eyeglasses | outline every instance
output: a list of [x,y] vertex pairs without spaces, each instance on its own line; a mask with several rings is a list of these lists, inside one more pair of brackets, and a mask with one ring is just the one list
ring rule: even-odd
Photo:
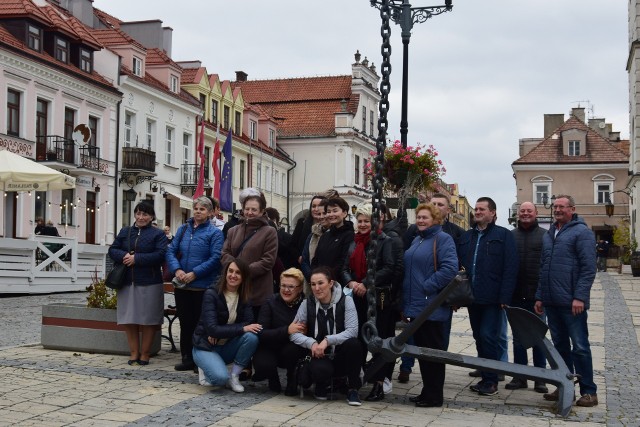
[[300,286],[301,285],[292,286],[280,285],[280,289],[285,291],[290,292],[294,290]]

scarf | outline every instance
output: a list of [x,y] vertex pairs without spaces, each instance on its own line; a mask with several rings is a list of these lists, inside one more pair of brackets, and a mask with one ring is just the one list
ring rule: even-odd
[[317,247],[320,236],[325,232],[320,223],[312,224],[311,231],[312,235],[311,236],[309,244],[309,260],[313,260]]
[[370,233],[357,233],[354,238],[355,242],[355,248],[350,258],[350,266],[355,276],[355,279],[360,282],[365,278],[367,271],[366,248],[370,241]]

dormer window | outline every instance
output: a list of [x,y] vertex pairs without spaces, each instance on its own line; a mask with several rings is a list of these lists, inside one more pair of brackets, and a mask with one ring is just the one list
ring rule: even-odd
[[568,155],[571,156],[580,156],[581,152],[580,147],[580,141],[572,140],[571,139],[568,143]]
[[56,38],[55,47],[55,58],[59,61],[64,63],[68,63],[69,55],[69,42],[65,40],[60,38]]
[[132,70],[134,74],[135,75],[141,77],[142,75],[142,60],[134,55],[132,63]]
[[176,76],[172,75],[170,77],[169,87],[172,92],[177,93],[179,92],[179,88],[178,79]]
[[92,73],[92,52],[89,50],[84,48],[80,48],[80,64],[79,62],[80,69],[88,73]]
[[27,44],[29,48],[35,51],[41,51],[42,43],[42,30],[39,28],[28,23],[27,40]]

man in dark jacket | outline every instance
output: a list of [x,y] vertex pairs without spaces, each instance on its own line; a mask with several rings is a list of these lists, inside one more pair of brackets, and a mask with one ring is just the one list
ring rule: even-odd
[[[475,301],[468,309],[470,321],[479,357],[500,361],[500,351],[498,341],[504,316],[503,307],[511,303],[518,270],[518,260],[514,237],[508,230],[495,224],[497,206],[490,197],[481,197],[476,202],[474,215],[477,226],[462,235],[458,242],[458,255],[461,263],[468,273],[472,284]],[[491,396],[497,393],[498,374],[483,371],[481,381],[471,386],[472,390],[482,395]]]
[[[518,212],[518,226],[512,232],[516,242],[519,258],[519,267],[516,286],[512,301],[512,307],[518,307],[534,313],[535,295],[537,289],[540,269],[540,259],[542,248],[542,241],[545,230],[538,225],[537,218],[538,211],[532,202],[523,202],[520,206]],[[514,337],[513,344],[514,363],[528,365],[527,350]],[[537,346],[533,350],[533,363],[535,367],[546,368],[546,359],[543,349]],[[505,386],[507,390],[519,389],[528,387],[527,380],[515,377]],[[541,393],[549,393],[544,382],[536,381],[534,391]]]
[[[579,375],[580,397],[576,402],[576,406],[591,407],[598,405],[597,387],[593,380],[593,364],[588,334],[587,313],[590,301],[590,292],[596,273],[596,262],[595,239],[592,232],[575,212],[575,201],[570,195],[559,195],[553,205],[553,213],[556,221],[544,236],[539,283],[535,298],[535,309],[538,314],[546,313],[553,343],[569,369]],[[559,393],[557,388],[553,393],[543,395],[546,400],[557,401]]]

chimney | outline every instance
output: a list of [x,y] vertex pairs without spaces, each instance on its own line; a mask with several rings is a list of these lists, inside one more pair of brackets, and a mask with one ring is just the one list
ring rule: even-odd
[[548,137],[558,128],[564,124],[564,114],[544,114],[544,138]]
[[608,138],[608,135],[606,131],[606,126],[605,119],[603,118],[592,118],[594,119],[589,119],[588,123],[589,127],[599,133],[602,137],[607,138]]
[[572,107],[571,115],[577,118],[583,122],[586,122],[585,109],[584,107],[574,107],[573,109]]
[[59,5],[64,8],[72,15],[79,20],[85,25],[91,28],[94,28],[94,16],[92,0],[67,0],[63,2],[57,1],[53,2]]
[[236,71],[236,81],[239,82],[243,82],[247,81],[248,74],[243,71]]

